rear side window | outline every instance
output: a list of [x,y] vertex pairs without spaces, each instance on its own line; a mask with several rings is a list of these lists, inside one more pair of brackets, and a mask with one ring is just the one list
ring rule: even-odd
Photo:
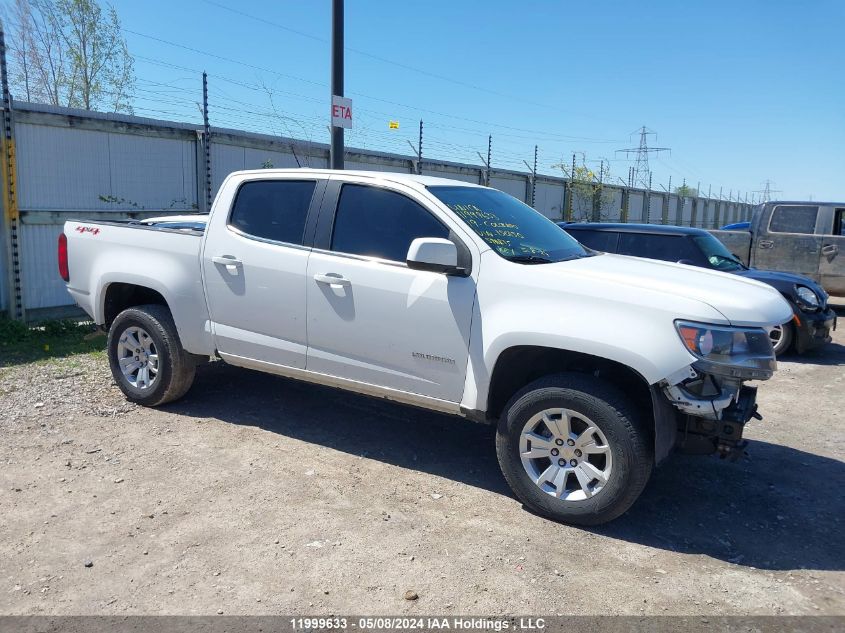
[[833,231],[833,235],[845,236],[845,209],[836,209],[835,213]]
[[396,261],[405,262],[409,246],[414,239],[423,237],[448,238],[450,230],[422,206],[404,195],[384,189],[362,185],[347,184],[342,186],[335,219],[331,247],[335,251]]
[[570,235],[576,239],[582,244],[592,249],[597,251],[613,253],[616,252],[618,233],[610,231],[582,230],[571,230]]
[[618,253],[621,254],[675,262],[682,260],[690,260],[694,262],[698,259],[696,249],[684,236],[630,233],[624,232],[619,235]]
[[818,206],[778,206],[774,210],[769,227],[770,232],[812,234],[815,232],[816,221],[818,213]]
[[239,188],[229,220],[229,225],[249,235],[274,241],[296,244],[303,244],[303,237],[307,214],[316,185],[314,181],[269,180],[246,182]]

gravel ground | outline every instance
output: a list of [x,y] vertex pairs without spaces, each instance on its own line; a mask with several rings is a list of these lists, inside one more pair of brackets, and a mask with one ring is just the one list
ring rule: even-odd
[[112,381],[102,353],[0,368],[0,614],[244,614],[341,613],[400,614],[845,614],[845,482],[844,445],[845,330],[825,352],[782,361],[776,377],[761,385],[759,401],[764,421],[749,424],[750,454],[736,463],[677,455],[655,472],[646,492],[630,512],[609,526],[588,530],[562,526],[528,513],[512,496],[497,469],[490,427],[217,364],[202,367],[192,391],[180,402],[155,411],[128,405]]

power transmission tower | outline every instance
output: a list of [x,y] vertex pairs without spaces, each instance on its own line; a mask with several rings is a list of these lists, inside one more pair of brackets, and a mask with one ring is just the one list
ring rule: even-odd
[[760,202],[765,203],[771,201],[771,194],[776,193],[780,193],[783,191],[770,188],[774,183],[767,179],[764,183],[764,190],[757,190],[755,193],[761,194]]
[[671,151],[671,148],[661,147],[649,147],[647,140],[648,135],[654,135],[656,138],[656,133],[643,126],[639,129],[640,139],[638,148],[630,148],[615,150],[618,152],[623,152],[629,157],[632,153],[636,155],[636,162],[632,172],[633,176],[632,181],[633,186],[641,185],[643,188],[647,188],[650,174],[649,161],[649,154],[653,153],[657,154],[663,151]]

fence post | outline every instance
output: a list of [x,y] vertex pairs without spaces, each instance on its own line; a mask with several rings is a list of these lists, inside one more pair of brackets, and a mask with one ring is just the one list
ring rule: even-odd
[[622,190],[622,211],[620,220],[623,224],[628,222],[629,207],[630,197],[630,188],[625,186]]
[[208,92],[207,73],[203,71],[203,131],[204,141],[203,145],[204,151],[204,179],[205,202],[206,212],[210,212],[212,203],[212,174],[211,151],[211,138],[208,108]]
[[2,144],[2,164],[0,171],[2,177],[4,193],[3,198],[3,219],[6,235],[4,247],[8,271],[8,315],[15,320],[25,320],[20,244],[20,220],[17,199],[16,184],[17,169],[14,136],[14,125],[12,113],[12,99],[9,91],[7,70],[4,26],[0,22],[0,81],[2,85],[2,123],[3,127]]

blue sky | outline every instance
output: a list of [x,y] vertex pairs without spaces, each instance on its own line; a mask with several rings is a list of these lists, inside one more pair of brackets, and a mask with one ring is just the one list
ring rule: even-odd
[[[416,141],[420,117],[425,121],[424,153],[429,157],[478,162],[477,152],[486,153],[488,133],[493,135],[493,165],[517,170],[532,160],[535,142],[540,148],[540,170],[549,174],[561,159],[569,163],[573,152],[596,168],[602,158],[610,160],[612,179],[626,179],[630,162],[615,149],[637,146],[636,130],[644,125],[658,133],[649,144],[670,147],[673,151],[651,157],[655,188],[682,182],[725,192],[754,192],[769,178],[781,198],[845,199],[845,1],[787,2],[777,0],[654,2],[427,1],[346,0],[346,93],[354,102],[357,129],[347,133],[347,145],[407,153]],[[136,61],[139,115],[198,122],[202,70],[209,71],[211,124],[328,141],[330,1],[118,0],[114,2]],[[399,120],[400,130],[388,130],[389,120]]]

